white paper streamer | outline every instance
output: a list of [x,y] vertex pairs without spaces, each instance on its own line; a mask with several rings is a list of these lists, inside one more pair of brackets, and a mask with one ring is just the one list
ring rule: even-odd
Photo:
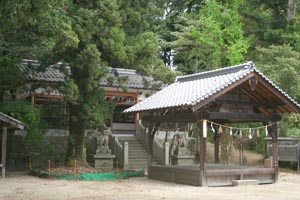
[[268,126],[265,126],[265,133],[267,137],[268,135]]

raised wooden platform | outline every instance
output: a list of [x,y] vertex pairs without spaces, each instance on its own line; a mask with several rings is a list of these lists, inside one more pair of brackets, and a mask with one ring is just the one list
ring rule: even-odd
[[[206,182],[206,186],[230,186],[233,185],[232,180],[257,180],[259,184],[274,183],[274,178],[275,172],[273,168],[256,167],[246,166],[233,165],[211,164],[206,164],[206,179],[204,179]],[[178,183],[183,184],[198,186],[205,186],[201,183],[200,170],[199,165],[180,166],[172,165],[168,165],[164,166],[160,165],[151,165],[147,176],[151,179]]]

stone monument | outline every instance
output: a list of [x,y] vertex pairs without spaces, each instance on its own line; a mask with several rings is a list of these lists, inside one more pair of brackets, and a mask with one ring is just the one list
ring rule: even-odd
[[103,133],[101,133],[97,134],[97,145],[96,154],[94,155],[95,167],[97,169],[111,170],[113,167],[113,158],[114,160],[115,156],[111,154],[111,151],[108,144],[109,136],[111,133],[112,132],[108,129],[109,130],[104,130]]
[[191,152],[187,147],[185,139],[183,135],[176,135],[173,139],[172,144],[173,148],[175,146],[173,153],[173,155],[171,155],[171,164],[174,165],[189,165],[193,164],[194,154],[193,156]]

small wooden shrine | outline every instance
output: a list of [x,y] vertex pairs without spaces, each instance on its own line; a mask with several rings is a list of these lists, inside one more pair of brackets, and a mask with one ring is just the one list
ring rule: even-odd
[[[198,140],[198,149],[200,163],[197,165],[181,166],[169,165],[156,165],[152,163],[151,144],[149,146],[150,150],[148,172],[149,178],[185,184],[200,186],[217,186],[232,185],[232,181],[246,179],[257,180],[259,184],[266,183],[275,183],[278,179],[278,148],[277,144],[278,140],[277,126],[276,122],[280,121],[284,113],[298,113],[300,108],[298,103],[273,83],[265,76],[257,70],[252,62],[248,62],[242,64],[217,70],[178,77],[174,83],[163,89],[152,96],[124,111],[126,113],[139,113],[141,119],[151,132],[150,136],[153,138],[157,130],[162,127],[167,123],[196,123],[199,131]],[[218,130],[223,124],[234,123],[248,123],[250,122],[261,122],[265,131],[272,139],[272,166],[268,167],[258,167],[240,166],[219,164],[219,139],[217,131],[215,131],[214,164],[206,164],[207,137],[207,129],[212,127],[212,130]]]

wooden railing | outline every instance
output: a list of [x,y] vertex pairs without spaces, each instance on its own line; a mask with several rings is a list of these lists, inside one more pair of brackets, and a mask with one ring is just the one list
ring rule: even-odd
[[117,137],[110,135],[109,142],[109,146],[112,152],[115,156],[115,159],[121,164],[119,165],[125,169],[128,167],[128,146],[129,148],[128,142],[124,142],[122,145],[121,143],[118,139]]

